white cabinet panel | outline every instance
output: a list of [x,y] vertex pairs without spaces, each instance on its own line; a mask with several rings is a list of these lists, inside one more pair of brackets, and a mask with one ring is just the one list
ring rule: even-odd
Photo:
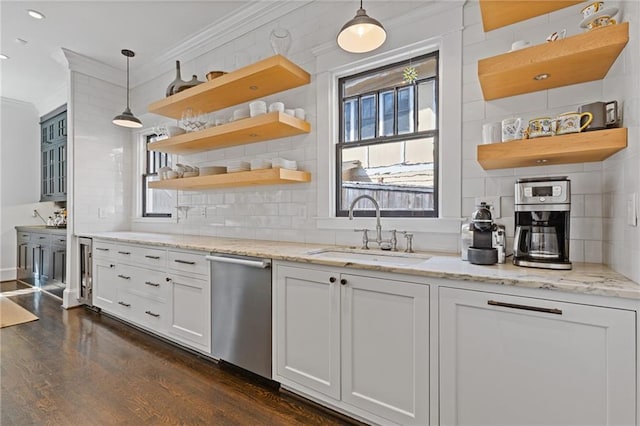
[[276,270],[276,278],[274,283],[276,307],[276,369],[274,376],[288,379],[336,399],[340,399],[340,290],[338,282],[338,275],[330,271],[326,271],[277,265]]
[[440,288],[440,402],[442,423],[448,425],[589,425],[635,425],[636,399],[635,312],[615,309],[448,288]]
[[116,279],[116,266],[114,262],[108,259],[104,259],[99,257],[93,257],[93,304],[97,307],[109,312],[117,308],[115,308],[117,289],[118,285]]
[[175,339],[209,353],[211,352],[211,304],[210,281],[174,275],[170,275],[171,297],[170,333]]
[[423,425],[428,423],[429,377],[429,308],[428,303],[429,289],[426,285],[343,274],[341,280],[343,294],[342,301],[342,400],[346,402],[398,423],[408,425]]

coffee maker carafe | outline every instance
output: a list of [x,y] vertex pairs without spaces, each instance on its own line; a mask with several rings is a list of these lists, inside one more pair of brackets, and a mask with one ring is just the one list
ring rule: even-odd
[[571,263],[569,257],[570,191],[570,181],[565,177],[518,179],[515,186],[515,217],[514,264],[520,266],[553,269],[571,269]]

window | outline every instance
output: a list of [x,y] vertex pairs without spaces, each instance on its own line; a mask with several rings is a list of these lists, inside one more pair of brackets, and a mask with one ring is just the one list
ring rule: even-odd
[[171,166],[171,158],[168,154],[147,150],[147,144],[156,139],[154,134],[145,135],[144,146],[144,155],[142,169],[142,217],[171,217],[171,210],[174,204],[172,191],[149,188],[149,182],[159,181],[158,170],[162,167]]
[[[382,217],[437,217],[438,193],[438,52],[432,53],[339,79],[338,86],[339,94],[340,134],[336,149],[336,216],[346,216],[353,200],[364,194],[370,195],[379,202]],[[373,216],[374,210],[370,202],[363,200],[357,207],[356,215]]]

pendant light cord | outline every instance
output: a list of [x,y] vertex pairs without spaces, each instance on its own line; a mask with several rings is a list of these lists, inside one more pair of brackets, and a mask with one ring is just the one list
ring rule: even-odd
[[127,109],[129,109],[129,59],[130,59],[128,55],[127,57]]

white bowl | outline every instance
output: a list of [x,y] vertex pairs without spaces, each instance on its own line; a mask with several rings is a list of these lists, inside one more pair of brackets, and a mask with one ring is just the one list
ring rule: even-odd
[[199,172],[195,171],[186,171],[188,172],[184,172],[183,176],[184,178],[193,177],[197,177],[199,174]]
[[294,160],[289,160],[282,158],[275,158],[271,160],[272,164],[272,168],[282,168],[292,170],[297,170],[297,162]]
[[166,172],[166,179],[175,179],[179,177],[179,173],[175,171],[171,170],[170,170]]
[[187,132],[183,129],[177,126],[165,126],[167,133],[169,137],[172,137],[186,133]]
[[240,108],[233,111],[232,118],[234,121],[237,120],[247,118],[250,116],[250,112],[248,107],[242,107],[244,108]]

